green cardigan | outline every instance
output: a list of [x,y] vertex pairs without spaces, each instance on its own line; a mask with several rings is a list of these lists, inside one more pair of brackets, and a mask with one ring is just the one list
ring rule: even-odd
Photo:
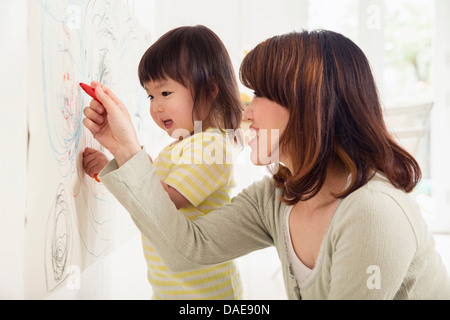
[[141,233],[148,238],[169,269],[176,272],[189,270],[224,262],[270,246],[276,247],[281,263],[288,299],[450,299],[450,281],[446,270],[434,246],[434,241],[416,204],[407,194],[395,188],[379,173],[367,184],[340,201],[323,240],[318,258],[310,276],[298,285],[289,269],[285,236],[285,204],[279,200],[283,191],[274,187],[271,177],[266,177],[245,189],[228,204],[204,216],[191,221],[179,213],[163,188],[144,149],[119,168],[114,159],[103,169],[99,176],[102,182],[128,211]]

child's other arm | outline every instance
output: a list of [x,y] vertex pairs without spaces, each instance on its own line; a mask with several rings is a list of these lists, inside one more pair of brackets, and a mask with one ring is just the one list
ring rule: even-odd
[[86,174],[88,174],[91,178],[95,178],[95,177],[109,162],[109,160],[104,153],[98,150],[91,148],[88,147],[84,150],[83,155],[83,167],[85,170]]
[[[85,171],[91,178],[95,178],[95,177],[110,161],[103,152],[92,148],[87,147],[83,153],[83,167]],[[186,199],[182,194],[172,187],[168,186],[165,182],[161,181],[161,183],[164,189],[168,194],[170,198],[175,205],[177,209],[183,208],[190,204],[189,200]],[[151,163],[153,163],[152,159],[149,154],[149,159]]]
[[[181,193],[174,188],[166,184],[165,182],[161,181],[161,184],[166,192],[167,192],[170,198],[175,205],[177,209],[177,210],[185,207],[189,205],[190,201],[185,198]],[[154,162],[153,161],[150,155],[148,156],[152,164]]]
[[179,209],[188,206],[190,203],[190,201],[186,199],[183,195],[174,188],[166,184],[165,182],[161,181],[161,184],[166,192],[167,192],[170,198],[175,205],[177,209]]

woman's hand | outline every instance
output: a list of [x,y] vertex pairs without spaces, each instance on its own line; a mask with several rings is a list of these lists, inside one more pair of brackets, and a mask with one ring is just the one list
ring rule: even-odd
[[101,102],[101,104],[94,100],[91,101],[89,107],[84,108],[84,113],[86,117],[83,121],[84,126],[93,134],[94,138],[108,150],[109,150],[116,160],[119,166],[121,166],[142,149],[139,142],[128,111],[125,106],[108,87],[95,81],[90,84],[95,91],[97,99]]

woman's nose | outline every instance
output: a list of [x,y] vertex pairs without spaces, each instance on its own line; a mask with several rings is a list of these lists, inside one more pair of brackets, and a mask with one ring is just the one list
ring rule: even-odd
[[253,100],[246,108],[243,114],[243,119],[249,121],[251,121],[252,117],[253,109]]

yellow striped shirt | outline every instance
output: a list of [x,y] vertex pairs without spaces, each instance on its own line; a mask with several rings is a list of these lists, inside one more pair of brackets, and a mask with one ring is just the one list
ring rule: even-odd
[[[224,134],[217,129],[210,128],[164,148],[153,163],[160,180],[177,190],[189,201],[190,205],[179,210],[190,219],[194,219],[230,202],[230,193],[234,183],[232,171],[233,147]],[[166,300],[185,299],[191,300],[196,299],[230,300],[242,298],[242,285],[239,272],[235,263],[232,261],[189,272],[175,273],[168,270],[147,239],[142,235],[144,255],[147,262],[148,270],[147,275],[153,290],[153,298]]]

